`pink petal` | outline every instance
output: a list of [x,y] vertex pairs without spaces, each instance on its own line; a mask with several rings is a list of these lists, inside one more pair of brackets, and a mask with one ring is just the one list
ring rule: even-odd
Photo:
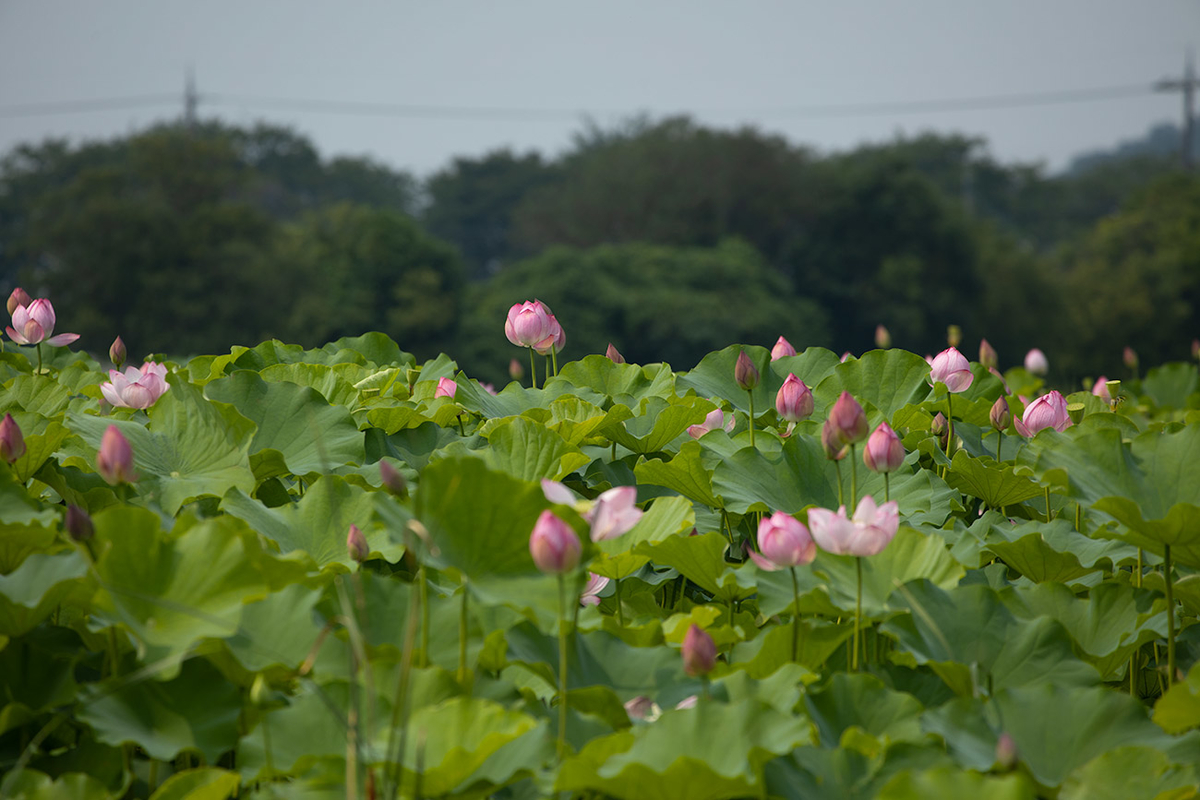
[[60,333],[46,340],[47,344],[54,346],[63,346],[71,343],[79,339],[80,335],[72,333]]
[[121,396],[117,391],[112,383],[103,383],[100,387],[102,393],[105,399],[114,407],[127,407]]
[[756,551],[751,549],[748,554],[753,563],[761,569],[770,572],[778,571],[782,568]]

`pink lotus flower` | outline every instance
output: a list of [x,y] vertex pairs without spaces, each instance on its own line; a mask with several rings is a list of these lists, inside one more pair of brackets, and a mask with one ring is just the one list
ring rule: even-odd
[[814,411],[814,401],[811,390],[795,374],[789,374],[777,394],[776,403],[776,409],[781,418],[790,423],[794,423],[807,419]]
[[140,369],[130,366],[123,372],[116,370],[109,370],[110,381],[99,386],[104,397],[114,407],[141,409],[149,408],[170,388],[165,379],[167,372],[166,365],[146,361]]
[[848,451],[848,446],[841,441],[838,434],[838,430],[831,417],[823,424],[821,432],[821,444],[827,459],[837,461],[843,460]]
[[1093,385],[1092,392],[1093,395],[1107,402],[1111,402],[1111,395],[1107,385],[1108,379],[1104,376],[1100,376]]
[[897,434],[886,422],[882,422],[870,436],[864,448],[863,456],[865,464],[871,471],[881,473],[889,473],[899,468],[903,463],[905,456],[905,450]]
[[619,364],[627,363],[625,359],[613,344],[609,342],[605,355],[614,363]]
[[9,464],[13,463],[23,456],[27,448],[20,428],[10,413],[6,413],[4,419],[0,423],[0,458]]
[[828,417],[839,441],[843,444],[854,444],[865,439],[869,432],[868,424],[865,413],[862,407],[847,391],[843,391],[831,409]]
[[792,567],[811,563],[816,555],[816,546],[807,528],[794,517],[777,510],[772,516],[763,518],[758,527],[757,538],[759,552],[749,550],[749,555],[756,565],[767,571],[774,571],[784,567]]
[[35,345],[44,342],[52,346],[61,346],[72,343],[79,338],[78,334],[64,333],[51,337],[56,321],[56,316],[52,305],[48,299],[39,298],[26,305],[19,305],[12,314],[12,325],[5,329],[12,341],[22,345]]
[[785,337],[780,336],[771,350],[771,362],[780,358],[794,356],[797,354],[796,350]]
[[549,316],[551,334],[541,345],[534,348],[540,355],[548,355],[552,350],[555,352],[562,352],[566,342],[565,332],[553,314],[546,309]]
[[743,350],[739,352],[735,367],[734,374],[735,380],[741,389],[745,391],[750,391],[757,387],[760,381],[760,373],[753,363]]
[[863,496],[852,519],[847,519],[845,506],[841,506],[836,513],[830,510],[821,508],[811,508],[807,514],[812,536],[821,549],[834,554],[862,556],[870,556],[881,552],[895,536],[898,530],[898,504],[894,500],[877,507],[871,496]]
[[1030,373],[1036,375],[1045,375],[1049,370],[1048,360],[1044,353],[1038,348],[1034,348],[1027,352],[1024,361],[1025,369]]
[[878,349],[887,349],[891,347],[892,341],[890,333],[884,325],[878,323],[875,333],[875,344]]
[[682,656],[685,672],[691,676],[702,676],[712,671],[716,664],[717,649],[714,641],[708,633],[693,623],[689,628],[685,635],[682,646]]
[[714,430],[723,429],[727,432],[731,432],[734,428],[735,422],[732,412],[726,422],[723,410],[715,409],[706,416],[704,423],[695,425],[689,426],[687,430],[688,434],[693,438],[698,439],[704,435]]
[[1012,416],[1005,397],[1001,396],[996,401],[989,413],[989,420],[993,428],[1000,432],[1007,430],[1012,421]]
[[1136,370],[1139,363],[1138,354],[1129,346],[1125,346],[1123,353],[1123,362],[1126,367],[1131,370]]
[[116,369],[120,370],[122,365],[126,359],[127,354],[127,350],[122,338],[118,335],[114,340],[109,350],[110,360]]
[[358,563],[362,563],[368,558],[370,551],[369,545],[362,531],[355,525],[351,523],[348,533],[346,541],[348,551],[352,560]]
[[950,347],[938,354],[931,363],[931,380],[935,383],[943,383],[951,393],[959,393],[965,391],[973,381],[973,377],[968,360],[954,347]]
[[438,380],[434,396],[435,399],[441,397],[454,398],[457,390],[457,385],[455,381],[449,378],[443,377]]
[[580,597],[580,602],[582,606],[595,606],[600,604],[601,600],[599,596],[600,592],[608,585],[611,579],[589,572],[587,582]]
[[572,506],[583,519],[591,524],[590,539],[595,542],[617,538],[632,529],[641,518],[644,512],[636,506],[637,486],[617,486],[602,493],[593,501],[580,499],[573,492],[560,482],[544,479],[541,483],[544,495],[549,502]]
[[511,379],[519,381],[524,375],[524,369],[520,362],[514,358],[510,360],[509,373]]
[[103,435],[96,461],[97,472],[110,485],[134,482],[137,478],[133,471],[134,461],[131,445],[116,425],[109,425]]
[[13,315],[16,309],[21,306],[27,306],[32,303],[32,299],[24,289],[20,287],[16,287],[10,295],[7,301],[7,310],[10,315]]
[[548,348],[554,341],[557,332],[551,322],[551,314],[540,301],[535,300],[512,305],[508,313],[505,325],[506,336],[514,345],[537,349],[543,347]]
[[1060,392],[1054,390],[1038,398],[1028,405],[1021,419],[1013,421],[1019,434],[1025,437],[1032,437],[1042,430],[1048,428],[1061,432],[1072,425],[1068,412],[1066,400]]
[[531,534],[529,546],[531,555],[535,564],[543,573],[557,574],[568,572],[578,565],[581,555],[581,545],[577,535],[569,525],[550,510],[545,510],[540,515]]

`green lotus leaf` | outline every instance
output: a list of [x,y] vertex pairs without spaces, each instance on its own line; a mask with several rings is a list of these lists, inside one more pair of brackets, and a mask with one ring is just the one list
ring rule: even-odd
[[146,427],[134,421],[116,421],[111,418],[71,413],[67,415],[67,426],[80,436],[86,447],[69,451],[93,464],[105,430],[115,424],[133,447],[138,493],[148,501],[157,500],[167,515],[174,515],[184,503],[205,496],[221,496],[232,487],[250,492],[256,483],[247,456],[256,426],[231,406],[207,400],[198,388],[172,374],[167,377],[171,387],[148,411],[149,423]]
[[[72,391],[54,378],[42,375],[19,375],[13,378],[5,392],[0,397],[0,408],[10,412],[18,408],[30,414],[49,419],[57,417],[66,410],[70,402]],[[32,432],[22,425],[23,434]]]
[[857,358],[838,365],[831,376],[822,381],[813,391],[819,402],[831,407],[843,390],[849,392],[867,411],[873,427],[881,421],[890,421],[898,411],[908,405],[922,401],[930,394],[931,388],[929,383],[930,367],[921,356],[901,349],[872,350]]
[[[232,405],[258,426],[249,450],[252,455],[266,449],[279,450],[290,473],[300,476],[323,472],[332,467],[360,463],[364,460],[363,436],[344,407],[331,405],[314,389],[287,382],[269,383],[251,371],[239,370],[228,377],[209,383],[205,388],[205,394],[212,399]],[[260,481],[276,473],[255,474]]]
[[15,570],[6,575],[0,575],[0,635],[14,637],[23,635],[47,618],[62,604],[85,607],[96,587],[90,578],[88,560],[75,549],[57,554],[34,553],[25,558]]
[[184,662],[177,677],[168,681],[149,680],[115,681],[112,685],[89,684],[80,691],[81,706],[78,717],[92,727],[99,741],[114,746],[130,742],[142,747],[152,758],[168,760],[185,751],[198,751],[210,762],[215,762],[222,753],[236,745],[243,700],[238,687],[224,680],[220,673],[207,661],[196,658]]
[[1118,566],[1135,563],[1138,548],[1123,542],[1109,539],[1094,539],[1079,533],[1071,522],[1058,517],[1049,523],[1036,520],[1015,524],[996,512],[988,512],[971,526],[971,532],[984,537],[983,549],[1002,557],[1007,564],[1035,582],[1051,581],[1066,582],[1080,575],[1099,570],[1112,570]]
[[1017,474],[1012,466],[996,464],[994,460],[986,458],[973,458],[964,451],[959,449],[954,455],[951,468],[946,475],[946,482],[951,486],[980,499],[990,508],[999,508],[1020,503],[1043,494],[1043,488],[1025,475]]
[[1191,396],[1200,389],[1200,380],[1195,365],[1181,362],[1177,362],[1151,368],[1142,382],[1142,389],[1159,407],[1182,410],[1196,405],[1190,401]]
[[[572,635],[568,660],[567,683],[570,690],[596,686],[606,686],[625,699],[639,695],[652,695],[663,688],[672,686],[683,680],[683,664],[677,651],[663,647],[634,648],[617,637],[602,630]],[[526,621],[505,632],[508,662],[520,664],[545,679],[550,687],[557,686],[558,642],[556,634],[543,632]]]
[[1200,727],[1200,661],[1189,670],[1186,679],[1171,686],[1155,703],[1153,721],[1168,733],[1177,734],[1193,728]]
[[603,403],[587,397],[578,392],[571,392],[606,409],[617,403],[633,408],[643,399],[649,397],[672,398],[675,394],[676,376],[666,364],[639,365],[631,364],[616,364],[605,356],[593,354],[564,365],[557,376],[547,381],[546,390],[558,391],[558,384],[566,384],[577,390],[585,390],[597,396]]
[[635,466],[635,473],[638,483],[662,486],[673,490],[695,502],[714,508],[721,508],[721,501],[714,495],[712,487],[712,466],[708,463],[700,444],[694,441],[682,443],[678,454],[669,460],[655,459],[642,461]]
[[857,727],[851,727],[843,738],[842,746],[837,748],[800,747],[791,754],[768,763],[765,771],[769,796],[814,798],[818,800],[873,800],[883,784],[899,773],[940,768],[953,764],[941,748],[900,743],[884,750],[881,744]]
[[636,407],[636,414],[625,419],[623,414],[616,415],[599,430],[605,436],[636,453],[644,455],[661,452],[692,425],[703,423],[706,415],[714,408],[706,399],[693,397],[666,399],[652,396],[641,400]]
[[247,672],[259,672],[276,665],[296,670],[309,654],[320,633],[322,623],[315,622],[313,610],[321,595],[321,589],[311,589],[299,584],[293,584],[269,595],[265,599],[244,605],[236,633],[226,638],[226,646]]
[[[293,363],[272,365],[261,370],[259,376],[266,382],[295,384],[315,390],[331,405],[342,406],[353,411],[361,405],[360,390],[351,382],[351,377],[357,378],[362,368],[354,366],[355,373],[351,375],[348,368],[353,365],[340,365],[336,367],[319,364]],[[395,369],[394,374],[398,375],[399,371]],[[389,371],[388,375],[393,375],[393,371]]]
[[[676,384],[680,390],[693,389],[700,397],[724,400],[743,413],[749,413],[749,397],[753,394],[755,415],[759,416],[774,409],[776,396],[785,379],[770,368],[770,351],[760,346],[732,345],[722,350],[709,353],[690,372],[680,373],[676,376]],[[747,392],[738,385],[735,378],[735,369],[738,358],[743,351],[760,373],[760,382],[752,392]]]
[[19,772],[12,772],[5,776],[0,784],[0,796],[17,800],[107,800],[113,796],[97,778],[81,772],[71,772],[54,778],[44,773],[30,769],[25,769]]
[[177,773],[168,778],[151,797],[150,800],[224,800],[235,795],[240,783],[240,779],[237,773],[214,767],[202,767]]
[[693,709],[667,711],[655,723],[593,739],[577,754],[569,757],[560,768],[554,789],[562,791],[596,790],[617,798],[659,797],[663,800],[715,800],[764,795],[762,767],[771,757],[785,753],[811,740],[811,725],[799,715],[786,715],[761,702],[718,703],[702,701]]
[[232,490],[221,500],[221,508],[229,514],[242,520],[275,543],[283,555],[299,551],[308,554],[320,568],[336,562],[350,567],[353,563],[347,549],[346,538],[351,524],[357,525],[363,532],[372,551],[381,553],[386,560],[398,560],[403,547],[392,541],[387,531],[374,524],[377,493],[364,490],[338,476],[327,475],[319,477],[308,487],[298,502],[271,509],[238,490]]
[[1103,753],[1070,774],[1064,782],[1059,796],[1060,800],[1183,800],[1196,797],[1200,784],[1200,775],[1195,764],[1173,764],[1165,754],[1148,746],[1123,746]]
[[408,405],[370,408],[366,416],[366,420],[369,425],[381,430],[390,436],[398,432],[419,427],[427,422],[431,423],[431,418],[423,411]]
[[747,570],[736,570],[724,560],[728,541],[720,533],[711,532],[706,534],[694,536],[674,536],[656,543],[643,545],[639,550],[657,564],[673,568],[711,594],[727,603],[747,598],[755,594],[754,575]]
[[805,694],[805,705],[819,732],[821,741],[825,746],[836,747],[847,729],[855,725],[885,743],[904,741],[917,743],[924,739],[925,735],[920,726],[920,716],[924,709],[920,702],[910,695],[886,688],[877,677],[859,674],[835,673],[825,688]]
[[59,627],[44,627],[11,642],[0,651],[0,701],[5,704],[0,710],[0,735],[28,721],[45,710],[73,703],[78,687],[75,677],[76,664],[85,652],[79,636],[72,631]]
[[492,429],[488,436],[490,447],[483,451],[484,458],[492,468],[523,480],[534,481],[545,478],[559,480],[590,462],[590,458],[582,453],[579,448],[566,442],[561,435],[539,423],[523,417],[512,417],[502,421]]
[[898,774],[884,785],[877,796],[878,800],[959,800],[964,797],[976,800],[1035,800],[1035,789],[1023,775],[988,776],[973,772],[966,772],[947,767],[922,771],[907,770]]
[[683,497],[661,497],[654,500],[637,524],[629,531],[620,537],[596,543],[598,554],[588,567],[591,571],[606,577],[617,579],[629,577],[650,559],[646,552],[656,544],[671,537],[689,532],[696,525],[691,503]]
[[51,421],[47,425],[43,433],[24,436],[27,451],[11,466],[17,481],[27,483],[59,448],[70,433],[63,425],[56,421]]
[[373,463],[385,456],[402,461],[414,470],[423,470],[434,455],[451,444],[463,441],[458,430],[452,430],[439,427],[431,421],[425,420],[413,427],[399,430],[387,436],[380,428],[371,427],[366,430],[365,440],[368,463]]

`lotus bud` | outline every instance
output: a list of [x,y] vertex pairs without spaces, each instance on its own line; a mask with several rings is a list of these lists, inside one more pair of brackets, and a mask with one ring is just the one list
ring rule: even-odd
[[950,347],[938,354],[931,362],[931,382],[944,384],[950,393],[959,393],[965,391],[972,384],[974,376],[970,369],[969,361],[956,348]]
[[944,449],[949,436],[948,424],[945,416],[940,412],[933,417],[930,427],[930,432],[936,436]]
[[1012,416],[1005,396],[1000,396],[992,407],[989,413],[989,419],[991,424],[994,429],[1000,432],[1007,431],[1012,421]]
[[840,357],[839,362],[844,364],[854,358],[853,354],[849,351],[845,351]]
[[131,483],[137,479],[133,471],[133,452],[130,444],[116,425],[109,425],[103,435],[96,461],[97,471],[107,483],[114,486],[124,483]]
[[370,552],[370,548],[365,536],[359,528],[355,525],[351,523],[346,540],[347,548],[351,559],[360,564],[368,558]]
[[869,432],[869,428],[865,413],[862,407],[847,391],[843,391],[830,411],[829,418],[832,422],[839,441],[843,444],[855,444],[867,438]]
[[69,536],[73,541],[80,542],[90,539],[94,536],[95,530],[92,520],[85,510],[71,503],[67,509],[64,526]]
[[1032,374],[1042,376],[1048,372],[1049,367],[1048,360],[1043,352],[1037,348],[1032,348],[1026,355],[1024,361],[1025,369]]
[[6,414],[4,418],[0,423],[0,457],[6,462],[11,464],[18,460],[26,451],[26,447],[21,430],[11,414]]
[[1015,741],[1009,733],[1006,732],[1001,734],[997,741],[995,754],[997,766],[1002,770],[1007,771],[1012,769],[1017,764],[1018,753]]
[[627,363],[625,359],[610,341],[606,351],[606,355],[614,364],[622,364]]
[[735,368],[735,379],[740,388],[746,391],[750,391],[757,387],[760,381],[760,373],[743,350],[739,352]]
[[827,459],[837,461],[843,459],[848,452],[848,446],[842,443],[839,438],[836,426],[830,417],[822,426],[821,435],[821,444]]
[[1123,362],[1126,367],[1132,371],[1136,371],[1139,361],[1137,353],[1130,346],[1125,346],[1123,353]]
[[990,344],[986,339],[982,339],[980,344],[979,355],[978,362],[990,370],[998,368],[998,353]]
[[123,363],[125,362],[127,354],[126,346],[120,336],[118,335],[113,342],[109,349],[110,360],[116,369],[120,370]]
[[1102,375],[1091,385],[1091,391],[1094,396],[1107,402],[1112,400],[1109,394],[1107,385],[1108,381],[1107,377]]
[[522,364],[516,359],[514,358],[510,360],[509,371],[510,378],[515,381],[520,381],[524,376],[524,370]]
[[507,315],[505,326],[506,337],[515,345],[537,349],[548,348],[554,343],[556,335],[556,324],[552,323],[550,311],[539,301],[535,300],[514,304],[510,309]]
[[794,517],[781,511],[776,511],[772,516],[763,518],[758,525],[757,540],[760,554],[772,565],[778,567],[792,567],[811,563],[816,555],[816,545],[812,539],[808,528]]
[[814,401],[811,390],[794,374],[789,374],[777,394],[776,403],[776,409],[781,418],[790,423],[796,423],[809,417],[814,412]]
[[689,675],[694,677],[707,675],[714,668],[716,663],[717,649],[714,641],[708,633],[693,623],[689,628],[685,635],[682,646],[682,656],[685,672]]
[[784,337],[780,336],[771,350],[771,360],[773,361],[780,358],[794,356],[797,354],[795,349],[791,343]]
[[1072,424],[1066,401],[1060,392],[1054,390],[1034,400],[1027,406],[1021,419],[1014,420],[1014,424],[1019,434],[1025,437],[1032,437],[1045,428],[1053,428],[1060,433]]
[[889,349],[892,345],[892,340],[888,330],[883,324],[878,324],[875,333],[875,344],[878,349]]
[[947,327],[947,340],[950,347],[955,348],[961,343],[962,337],[962,331],[959,325],[952,324]]
[[382,459],[379,463],[381,482],[383,486],[388,492],[397,497],[402,499],[406,497],[408,492],[406,481],[402,474],[389,462]]
[[572,528],[550,510],[545,510],[540,515],[531,534],[529,548],[535,564],[543,573],[560,574],[571,571],[578,565],[581,555],[581,545],[578,537]]
[[442,397],[454,398],[457,390],[457,385],[455,381],[449,378],[443,377],[438,380],[434,396],[435,399]]
[[7,303],[7,311],[11,317],[18,307],[31,305],[32,299],[25,290],[20,287],[16,287],[9,296]]
[[889,473],[898,469],[903,463],[905,456],[905,451],[899,437],[887,422],[882,422],[870,436],[864,448],[863,456],[865,464],[871,471],[881,473]]

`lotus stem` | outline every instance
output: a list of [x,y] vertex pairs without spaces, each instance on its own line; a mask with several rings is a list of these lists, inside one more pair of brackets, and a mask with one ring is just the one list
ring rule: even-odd
[[614,579],[615,600],[619,625],[623,629],[625,626],[625,622],[623,612],[623,608],[621,600],[621,583],[620,579]]
[[[395,798],[399,790],[402,774],[401,764],[404,754],[407,740],[408,718],[408,688],[413,663],[414,643],[422,604],[419,592],[416,599],[410,596],[404,641],[402,648],[388,740],[385,754],[394,767],[391,780],[391,797]],[[393,759],[393,743],[396,739],[396,731],[399,730],[398,748]],[[425,569],[422,565],[420,572],[423,579]]]
[[462,600],[460,605],[458,667],[457,676],[459,683],[465,685],[467,678],[467,652],[468,630],[468,594],[467,583],[464,578]]
[[460,429],[460,435],[465,439],[465,427],[463,421],[463,414],[458,414],[457,418]]
[[859,636],[861,627],[862,605],[862,556],[855,556],[856,562],[857,583],[856,588],[856,609],[852,649],[852,653],[851,672],[857,672],[859,668]]
[[722,509],[721,514],[728,535],[730,546],[730,552],[732,552],[735,546],[734,536],[728,514],[727,509]]
[[753,449],[755,445],[755,420],[753,396],[753,391],[748,392],[749,402],[749,427],[750,445]]
[[1044,495],[1046,507],[1046,522],[1051,523],[1051,503],[1049,485],[1044,488]]
[[419,570],[419,603],[421,614],[421,633],[420,656],[417,662],[419,667],[428,667],[430,612],[426,567],[422,564]]
[[883,473],[885,485],[885,502],[890,501],[890,483],[889,479],[890,475],[887,471]]
[[794,663],[798,661],[799,629],[799,600],[798,581],[794,565],[790,570],[792,579],[794,604],[791,659]]
[[851,502],[850,506],[851,514],[857,507],[858,498],[857,491],[857,470],[856,447],[854,443],[850,444],[851,466],[852,475],[851,482]]
[[945,452],[948,459],[951,457],[954,444],[954,431],[952,409],[952,399],[953,393],[947,393],[947,433],[948,433]]
[[998,464],[1001,463],[1001,452],[1002,448],[1003,434],[1001,431],[997,430],[996,460]]
[[534,355],[534,349],[529,347],[530,361],[530,369],[531,389],[537,389],[536,376],[536,365]]
[[38,367],[37,374],[41,375],[42,369],[42,350],[40,342],[36,345],[36,349],[38,358]]
[[559,706],[557,751],[560,762],[565,758],[567,749],[566,740],[567,714],[567,663],[568,659],[567,640],[567,626],[566,587],[564,575],[560,573],[558,577],[559,591],[559,621],[558,640],[559,650]]
[[558,371],[557,362],[556,346],[552,345],[551,348],[551,357],[553,368],[553,375],[557,376]]
[[1082,509],[1081,504],[1077,502],[1075,514],[1075,526],[1077,531],[1082,534],[1084,533],[1082,519],[1083,521]]
[[1136,586],[1140,589],[1143,585],[1143,550],[1139,546],[1137,553],[1136,576]]
[[840,460],[835,460],[834,462],[837,473],[837,480],[838,502],[839,506],[844,505],[843,492],[843,485],[842,474],[840,464]]
[[1164,561],[1163,565],[1167,606],[1168,637],[1167,648],[1167,666],[1168,670],[1167,683],[1168,690],[1173,684],[1175,679],[1175,621],[1170,544],[1164,544]]

